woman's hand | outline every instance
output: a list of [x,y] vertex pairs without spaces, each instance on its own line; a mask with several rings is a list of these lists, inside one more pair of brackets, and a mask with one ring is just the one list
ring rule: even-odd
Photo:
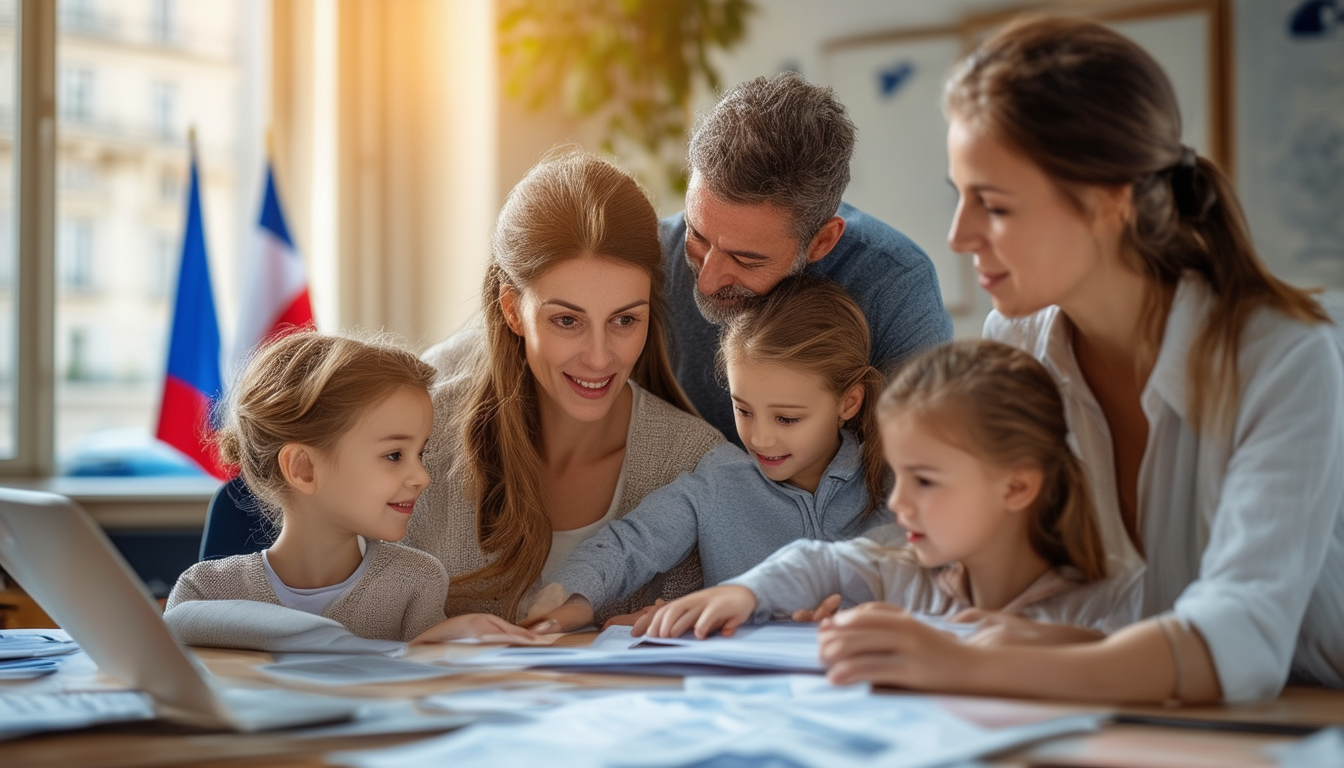
[[866,682],[912,688],[952,691],[965,679],[975,659],[976,649],[965,646],[954,635],[937,630],[911,616],[903,609],[887,603],[871,602],[838,613],[822,621],[819,633],[819,657],[828,670],[828,680],[838,685]]
[[439,643],[468,638],[490,643],[511,643],[537,644],[541,641],[534,633],[491,614],[476,613],[462,615],[447,619],[426,630],[409,642],[413,645],[431,643]]
[[704,639],[717,629],[726,637],[730,637],[740,625],[750,618],[757,605],[757,598],[748,588],[734,585],[724,585],[698,591],[660,607],[656,612],[637,621],[632,630],[634,636],[648,635],[652,637],[679,637],[692,628],[697,639]]
[[539,634],[573,631],[591,625],[594,619],[594,611],[588,599],[575,593],[563,604],[538,616],[529,616],[523,623],[530,629]]
[[1067,625],[1036,622],[1019,616],[996,611],[988,611],[976,608],[971,608],[960,612],[952,617],[951,621],[965,623],[978,623],[982,625],[964,642],[984,646],[1007,645],[1029,645],[1044,646],[1061,645],[1102,640],[1107,636],[1098,630]]
[[841,595],[837,593],[829,596],[813,609],[801,609],[790,614],[793,621],[806,623],[819,622],[835,613],[841,602]]

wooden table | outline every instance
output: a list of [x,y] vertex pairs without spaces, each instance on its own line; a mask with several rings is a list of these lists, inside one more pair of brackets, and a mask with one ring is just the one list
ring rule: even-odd
[[[404,743],[437,735],[430,733],[298,740],[283,733],[249,734],[208,733],[162,724],[110,725],[81,732],[36,736],[0,744],[0,767],[15,768],[30,766],[70,768],[119,768],[186,765],[215,768],[251,766],[321,766],[323,755],[336,750],[365,749]],[[1294,737],[1135,725],[1112,725],[1093,735],[1062,739],[995,758],[994,766],[1122,766],[1176,768],[1274,765],[1263,753],[1264,746],[1291,741]],[[1167,708],[1124,708],[1124,713],[1211,720],[1326,725],[1344,725],[1344,692],[1291,687],[1276,701],[1256,705]],[[533,679],[600,687],[680,685],[677,678],[639,677],[530,671],[458,675],[426,681],[342,688],[340,693],[375,698],[416,698],[431,694]],[[1064,714],[1110,711],[1114,708],[1038,701],[949,696],[937,698],[952,711],[984,726],[1006,726]],[[268,654],[198,648],[198,655],[215,674],[276,683],[255,668],[270,659]],[[427,648],[413,650],[410,658],[440,657],[443,651]],[[587,643],[587,636],[572,636],[561,641],[566,645]],[[331,693],[331,687],[291,685],[299,689]]]

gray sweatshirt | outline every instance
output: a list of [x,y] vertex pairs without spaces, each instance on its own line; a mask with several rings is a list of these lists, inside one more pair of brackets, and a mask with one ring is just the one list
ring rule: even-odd
[[551,578],[567,594],[581,594],[599,611],[605,604],[622,598],[653,577],[685,559],[698,545],[705,585],[713,585],[743,573],[786,544],[801,538],[836,541],[856,537],[872,526],[893,522],[892,515],[882,506],[860,519],[869,499],[863,476],[860,444],[853,434],[843,430],[841,447],[824,472],[815,493],[768,479],[755,460],[734,445],[720,445],[705,455],[692,473],[683,474],[670,484],[648,495],[639,506],[578,546]]
[[[745,587],[755,594],[759,603],[751,620],[761,622],[818,606],[825,598],[837,593],[842,596],[842,608],[879,599],[923,615],[946,618],[974,606],[966,587],[965,571],[959,562],[936,568],[924,568],[905,547],[885,545],[865,538],[842,542],[797,541],[785,547],[755,567],[727,583]],[[1073,625],[1109,633],[1138,620],[1142,596],[1142,572],[1124,571],[1112,562],[1113,577],[1085,584],[1076,568],[1062,567],[1048,570],[1001,610],[1038,622]]]

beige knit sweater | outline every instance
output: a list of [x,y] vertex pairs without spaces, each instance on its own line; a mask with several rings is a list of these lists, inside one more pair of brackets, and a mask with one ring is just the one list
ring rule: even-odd
[[[448,589],[448,578],[441,563],[421,551],[394,543],[369,541],[365,557],[370,560],[362,577],[327,608],[323,615],[342,624],[354,635],[371,639],[409,641],[430,627],[444,620],[443,601]],[[279,605],[280,601],[268,582],[262,552],[197,563],[180,576],[168,598],[166,609],[192,600],[248,600]]]
[[[451,579],[483,567],[489,560],[479,546],[477,510],[467,486],[470,473],[464,462],[457,414],[467,388],[468,356],[480,349],[475,344],[482,334],[469,329],[432,348],[422,357],[440,370],[440,378],[431,391],[434,407],[434,431],[425,453],[425,463],[433,481],[418,500],[404,543],[426,551],[441,560]],[[647,494],[671,482],[682,473],[692,471],[708,451],[725,440],[710,424],[645,391],[641,408],[633,416],[622,471],[623,483],[615,517],[622,517],[639,504]],[[698,554],[692,554],[686,561],[649,583],[621,604],[609,606],[596,619],[600,623],[611,616],[636,610],[652,603],[655,598],[674,599],[702,587]],[[479,600],[450,588],[445,608],[449,617],[471,612],[489,612],[514,621],[521,619],[540,585],[536,583],[522,601],[518,616],[505,616],[501,599]]]

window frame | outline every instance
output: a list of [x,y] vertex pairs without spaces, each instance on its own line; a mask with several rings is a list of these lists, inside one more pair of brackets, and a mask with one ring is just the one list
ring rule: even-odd
[[55,244],[56,216],[56,51],[58,3],[41,0],[17,0],[15,27],[15,189],[13,214],[15,245],[15,450],[12,457],[0,457],[0,475],[12,477],[49,477],[54,472],[55,324],[56,271]]

